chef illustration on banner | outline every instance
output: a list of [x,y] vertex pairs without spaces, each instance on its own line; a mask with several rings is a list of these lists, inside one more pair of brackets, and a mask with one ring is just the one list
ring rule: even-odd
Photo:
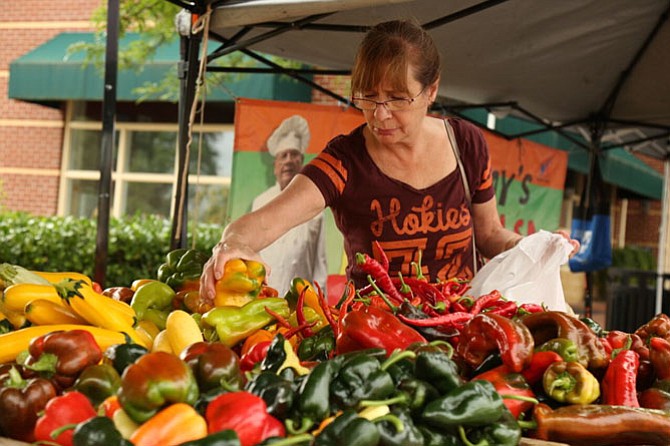
[[[317,282],[325,290],[327,278],[327,261],[325,245],[325,230],[323,212],[312,219],[292,229],[259,253],[270,268],[270,273],[267,279],[268,285],[278,290],[280,296],[287,292],[293,278],[298,277]],[[308,121],[300,115],[293,115],[283,120],[267,140],[266,144],[269,154],[274,158],[273,167],[276,183],[253,200],[252,211],[261,207],[279,195],[300,171],[304,162],[304,155],[310,142],[310,131]]]

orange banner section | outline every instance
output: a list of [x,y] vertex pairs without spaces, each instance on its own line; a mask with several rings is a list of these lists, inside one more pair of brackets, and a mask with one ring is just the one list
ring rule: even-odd
[[509,180],[513,176],[519,181],[527,181],[538,186],[561,190],[564,188],[569,153],[528,140],[518,138],[511,141],[484,130],[484,136],[489,146],[492,168],[496,171],[504,173]]
[[323,150],[328,141],[335,136],[348,133],[356,127],[364,122],[363,114],[352,107],[340,108],[329,105],[319,105],[304,103],[258,100],[244,98],[238,99],[235,116],[235,151],[267,151],[266,143],[270,135],[284,119],[297,114],[302,116],[309,121],[311,137],[306,152],[316,154]]

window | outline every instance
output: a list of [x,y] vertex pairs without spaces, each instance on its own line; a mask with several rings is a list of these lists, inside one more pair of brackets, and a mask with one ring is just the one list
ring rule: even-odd
[[[151,119],[143,119],[144,122],[117,121],[112,166],[111,215],[117,218],[128,214],[143,213],[159,215],[166,218],[172,218],[174,193],[177,182],[178,156],[178,127],[176,123],[161,123]],[[194,126],[189,159],[188,216],[191,222],[225,224],[231,172],[234,130],[233,124],[205,124]],[[67,123],[59,204],[59,214],[94,218],[97,214],[100,174],[102,123],[91,118],[91,113],[82,112],[88,108],[76,103],[70,106],[72,119]]]

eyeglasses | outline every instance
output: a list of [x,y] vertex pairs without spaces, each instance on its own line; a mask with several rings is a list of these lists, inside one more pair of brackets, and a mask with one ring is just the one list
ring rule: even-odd
[[375,110],[378,106],[382,105],[389,111],[400,111],[409,109],[414,101],[422,94],[425,89],[425,86],[417,95],[411,98],[406,98],[392,99],[384,101],[377,101],[365,98],[353,97],[351,99],[352,103],[359,109],[369,111]]

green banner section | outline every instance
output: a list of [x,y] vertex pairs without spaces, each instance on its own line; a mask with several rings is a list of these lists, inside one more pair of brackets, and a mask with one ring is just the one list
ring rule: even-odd
[[563,194],[563,190],[558,190],[512,180],[503,188],[501,183],[496,183],[496,195],[498,202],[498,209],[502,222],[506,228],[523,235],[529,235],[541,229],[554,232],[559,226]]

